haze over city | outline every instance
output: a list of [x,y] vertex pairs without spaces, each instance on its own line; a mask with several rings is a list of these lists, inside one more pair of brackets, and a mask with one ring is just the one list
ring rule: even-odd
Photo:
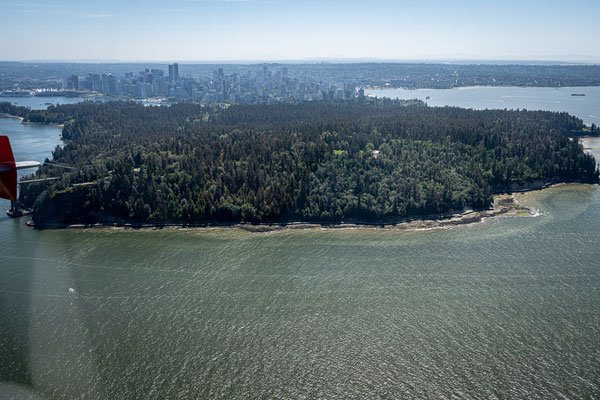
[[483,2],[459,0],[451,2],[435,0],[427,2],[382,0],[369,2],[357,1],[222,0],[128,1],[107,0],[102,2],[88,0],[24,1],[5,0],[0,2],[0,34],[4,39],[0,44],[0,60],[61,60],[178,61],[329,60],[535,60],[600,62],[600,47],[597,42],[600,32],[597,17],[600,13],[600,3],[591,0],[559,1],[525,1]]

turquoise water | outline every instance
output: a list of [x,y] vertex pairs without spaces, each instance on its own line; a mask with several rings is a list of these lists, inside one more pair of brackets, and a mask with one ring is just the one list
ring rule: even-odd
[[[448,89],[421,89],[415,90],[393,89],[378,89],[366,90],[365,93],[379,97],[385,97],[405,99],[419,99],[425,101],[431,106],[455,106],[479,109],[517,109],[563,111],[577,116],[587,123],[600,125],[600,87],[573,87],[551,88],[513,87],[470,87],[472,88]],[[570,96],[574,94],[585,94],[585,96]]]
[[[168,230],[36,230],[25,227],[25,219],[0,218],[0,398],[27,392],[32,398],[71,399],[325,398],[329,399],[432,398],[597,398],[600,385],[600,187],[572,184],[517,196],[519,200],[540,210],[539,217],[504,217],[451,229],[405,232],[370,229],[285,231],[268,233],[251,233],[228,229]],[[42,160],[58,142],[58,128],[23,125],[17,120],[0,119],[0,132],[8,130],[17,155]],[[585,144],[600,158],[600,141],[594,138]]]

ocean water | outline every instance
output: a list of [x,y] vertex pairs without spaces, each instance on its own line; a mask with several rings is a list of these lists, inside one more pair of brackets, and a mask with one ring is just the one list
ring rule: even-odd
[[[508,398],[598,398],[600,391],[600,187],[570,184],[516,196],[518,200],[539,210],[539,217],[503,217],[450,229],[404,232],[373,229],[337,230],[320,229],[258,233],[230,229],[86,230],[36,230],[25,227],[25,219],[0,218],[0,398],[71,399],[221,399],[252,398],[277,399]],[[19,124],[18,120],[0,119],[0,132],[8,130],[17,157],[42,160],[58,142],[58,128]],[[600,139],[589,139],[585,145],[600,159]]]
[[[445,89],[421,89],[415,90],[393,89],[377,89],[365,90],[365,94],[381,97],[408,99],[421,99],[431,106],[454,106],[478,109],[514,109],[543,110],[567,112],[580,118],[586,123],[600,125],[600,87],[563,87],[559,88],[529,87],[471,87],[467,88]],[[570,94],[585,94],[585,96],[574,96]]]
[[[0,102],[9,102],[15,105],[28,107],[32,109],[46,109],[50,104],[54,105],[61,104],[72,104],[77,103],[82,101],[86,101],[86,99],[77,97],[66,97],[62,96],[50,97],[43,97],[31,96],[29,97],[0,97]],[[100,99],[92,99],[88,101],[100,101]]]

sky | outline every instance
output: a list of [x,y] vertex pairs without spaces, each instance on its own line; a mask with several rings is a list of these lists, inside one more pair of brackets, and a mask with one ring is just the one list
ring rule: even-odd
[[532,60],[600,62],[600,0],[504,0],[500,1],[382,0],[359,1],[355,0],[143,0],[0,0],[0,60],[48,60],[203,61],[378,60]]

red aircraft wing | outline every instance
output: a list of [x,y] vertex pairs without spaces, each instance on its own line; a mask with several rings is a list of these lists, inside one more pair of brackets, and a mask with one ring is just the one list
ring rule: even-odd
[[7,136],[0,136],[0,198],[16,201],[17,199],[17,173],[16,166],[9,140]]

